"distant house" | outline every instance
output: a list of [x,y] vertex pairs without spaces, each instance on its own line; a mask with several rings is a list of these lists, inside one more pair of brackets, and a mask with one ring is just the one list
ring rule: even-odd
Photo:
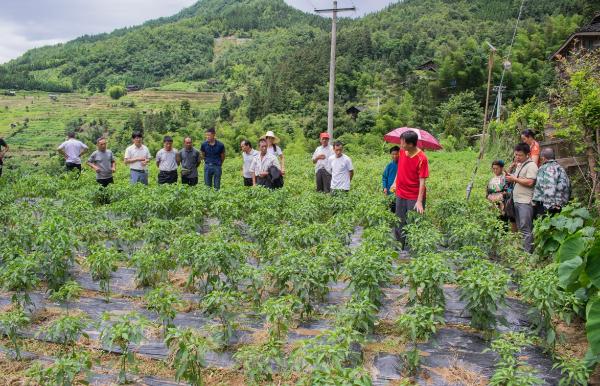
[[352,106],[346,110],[346,113],[351,116],[353,120],[356,120],[357,118],[359,113],[365,110],[366,108],[362,106]]
[[49,98],[53,101],[57,101],[58,99],[58,95],[56,94],[49,94]]
[[580,49],[585,49],[591,51],[591,50],[600,49],[600,13],[593,18],[589,24],[580,28],[568,38],[558,50],[551,55],[550,59],[554,60],[558,60],[565,57],[568,57],[573,50]]
[[138,91],[142,88],[140,86],[133,84],[131,84],[126,86],[126,90],[129,92]]
[[433,60],[430,60],[416,67],[416,70],[424,71],[437,72],[437,71],[439,67],[436,63],[433,62]]
[[3,95],[8,96],[16,96],[16,92],[12,90],[7,90],[9,91],[4,91]]

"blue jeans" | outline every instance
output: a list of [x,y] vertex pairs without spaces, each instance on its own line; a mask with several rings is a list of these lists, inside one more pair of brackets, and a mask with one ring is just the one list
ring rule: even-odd
[[148,174],[147,172],[143,172],[136,170],[130,170],[130,184],[141,183],[145,185],[148,185]]
[[206,186],[213,187],[214,185],[215,190],[220,190],[220,184],[222,172],[222,167],[218,165],[212,164],[205,164],[204,171],[204,181]]

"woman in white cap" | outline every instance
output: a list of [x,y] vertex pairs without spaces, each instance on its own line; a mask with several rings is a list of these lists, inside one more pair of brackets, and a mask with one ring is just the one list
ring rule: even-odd
[[281,174],[285,176],[285,164],[284,157],[283,153],[281,149],[277,144],[279,143],[279,138],[275,136],[274,131],[267,131],[264,137],[267,141],[268,146],[267,153],[276,156],[279,160],[281,168]]

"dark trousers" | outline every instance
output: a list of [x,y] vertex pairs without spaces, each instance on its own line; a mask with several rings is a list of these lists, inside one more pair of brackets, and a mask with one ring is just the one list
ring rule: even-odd
[[172,184],[177,183],[177,178],[178,174],[176,169],[171,171],[160,171],[158,175],[158,184]]
[[189,177],[182,175],[181,178],[181,183],[184,184],[191,186],[196,186],[198,182],[198,177]]
[[80,173],[82,169],[81,164],[72,163],[70,162],[66,162],[65,166],[67,171],[71,171],[76,168]]
[[221,177],[222,171],[222,167],[218,165],[214,164],[205,164],[204,171],[204,181],[206,186],[213,187],[217,190],[221,189],[220,188]]
[[323,167],[316,172],[316,186],[317,192],[330,193],[331,189],[331,181],[332,177],[330,173],[328,173]]
[[[413,210],[418,200],[410,200],[401,198],[396,196],[395,214],[400,220],[400,224],[394,229],[395,239],[401,243],[404,250],[406,246],[406,233],[404,229],[407,224],[407,219],[409,211]],[[425,199],[423,202],[423,207],[425,207]]]
[[243,177],[244,186],[248,187],[253,186],[253,182],[252,178],[249,178]]
[[98,179],[96,180],[98,184],[99,184],[103,187],[107,187],[110,184],[114,183],[113,177],[111,177],[107,179]]
[[532,204],[520,203],[515,203],[515,207],[516,223],[518,229],[522,235],[523,239],[523,249],[528,252],[532,254],[534,248],[533,241],[534,241],[533,232],[533,226],[534,210]]

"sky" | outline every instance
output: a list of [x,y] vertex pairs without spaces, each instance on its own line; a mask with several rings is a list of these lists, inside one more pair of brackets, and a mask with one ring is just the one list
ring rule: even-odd
[[[137,25],[151,19],[172,15],[193,4],[198,0],[0,0],[0,64],[15,58],[32,48],[69,41],[79,36],[110,32],[115,29]],[[381,9],[398,0],[338,0],[338,7],[357,6],[357,12],[346,13],[345,16],[356,17]],[[285,0],[288,4],[307,12],[312,12],[314,8],[330,8],[333,2],[326,0]]]

